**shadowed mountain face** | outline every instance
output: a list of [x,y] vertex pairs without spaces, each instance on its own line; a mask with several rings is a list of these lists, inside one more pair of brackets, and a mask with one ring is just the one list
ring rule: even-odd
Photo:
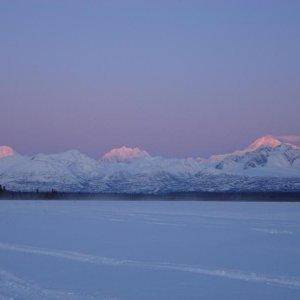
[[281,142],[271,136],[266,136],[256,140],[245,149],[228,154],[216,155],[207,160],[198,158],[180,159],[168,159],[160,157],[151,157],[146,151],[135,148],[124,147],[113,149],[104,155],[102,159],[95,160],[83,154],[76,150],[72,150],[59,154],[48,155],[40,154],[31,157],[15,154],[14,150],[8,147],[0,147],[0,184],[4,185],[11,190],[23,191],[42,190],[47,191],[53,189],[70,192],[94,192],[151,193],[174,192],[203,191],[280,191],[285,190],[300,191],[300,148],[290,144]]

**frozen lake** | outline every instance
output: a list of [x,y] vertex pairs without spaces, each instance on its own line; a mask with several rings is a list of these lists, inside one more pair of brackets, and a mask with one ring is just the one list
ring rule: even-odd
[[300,299],[300,203],[177,202],[154,201],[0,201],[0,299],[179,299]]

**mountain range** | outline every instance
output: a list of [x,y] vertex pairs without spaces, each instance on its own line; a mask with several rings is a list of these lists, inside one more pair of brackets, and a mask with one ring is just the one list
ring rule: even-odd
[[208,191],[223,192],[233,191],[237,192],[294,191],[300,191],[300,147],[279,140],[271,136],[265,136],[256,140],[245,149],[222,155],[214,155],[207,159],[201,158],[189,158],[185,159],[154,157],[147,152],[138,148],[124,147],[113,149],[97,160],[89,157],[76,150],[72,150],[57,154],[39,154],[32,156],[21,155],[8,146],[0,146],[0,184],[13,191],[48,191],[53,189],[63,192],[110,193],[145,193],[196,192]]

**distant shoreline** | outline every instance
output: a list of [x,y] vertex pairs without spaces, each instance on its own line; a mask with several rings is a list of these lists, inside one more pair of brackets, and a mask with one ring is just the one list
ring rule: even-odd
[[134,194],[124,193],[83,193],[61,192],[51,191],[53,192],[23,192],[5,191],[0,193],[0,200],[45,200],[49,201],[58,200],[82,200],[84,201],[89,200],[108,201],[112,200],[119,201],[191,201],[222,201],[251,202],[300,202],[300,192],[290,192],[286,191],[278,192],[202,192],[186,192],[168,193],[146,194],[138,193]]

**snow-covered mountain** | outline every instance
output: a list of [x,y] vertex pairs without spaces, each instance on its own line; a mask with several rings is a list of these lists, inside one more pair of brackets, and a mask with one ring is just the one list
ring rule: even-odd
[[10,147],[6,146],[0,146],[0,159],[5,157],[14,155],[15,154],[14,150]]
[[282,143],[277,139],[270,135],[268,135],[257,139],[250,144],[246,149],[248,151],[254,151],[260,148],[268,147],[273,148],[275,148],[281,145]]
[[137,147],[133,148],[129,148],[129,147],[124,146],[122,147],[113,149],[106,153],[102,158],[103,161],[108,162],[132,162],[133,160],[140,159],[150,158],[150,154],[143,150],[141,150]]
[[85,187],[87,182],[96,174],[98,174],[97,166],[97,162],[76,150],[72,150],[63,153],[50,155],[40,154],[29,157],[29,156],[14,155],[0,159],[0,183],[11,190],[15,190],[30,191],[38,189],[46,191],[53,189],[68,191],[76,190],[77,191]]
[[185,159],[169,159],[161,157],[152,157],[146,151],[135,148],[124,147],[113,149],[107,153],[99,160],[92,159],[76,150],[67,151],[63,153],[50,155],[40,154],[32,156],[23,156],[16,153],[13,149],[0,147],[3,151],[0,157],[0,184],[5,185],[7,189],[21,191],[33,191],[37,189],[41,191],[48,191],[52,189],[69,192],[103,192],[126,193],[155,193],[178,192],[207,191],[300,191],[300,148],[290,144],[282,142],[271,136],[265,136],[255,141],[245,149],[222,155],[215,155],[208,159],[193,158]]
[[256,140],[252,143],[246,149],[228,154],[212,156],[208,161],[217,169],[222,170],[227,173],[254,176],[299,176],[300,168],[299,169],[300,161],[300,148],[290,144],[281,142],[277,139],[271,136],[266,136]]

